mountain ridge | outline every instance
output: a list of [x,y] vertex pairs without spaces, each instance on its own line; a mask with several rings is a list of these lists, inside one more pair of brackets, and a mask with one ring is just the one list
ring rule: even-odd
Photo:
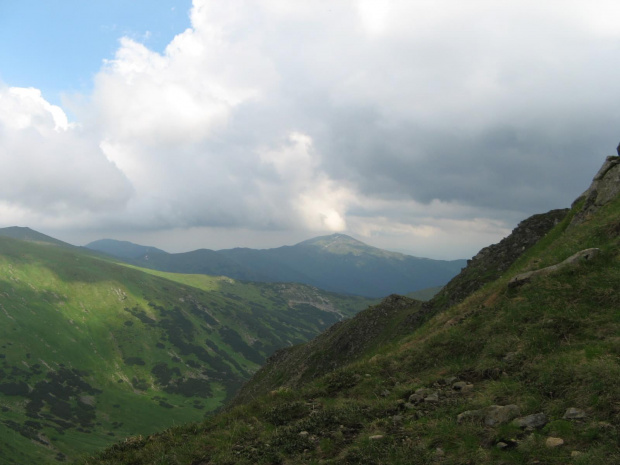
[[[269,249],[234,248],[215,251],[206,249],[174,254],[166,253],[149,253],[136,257],[122,252],[128,248],[121,241],[119,249],[115,251],[110,247],[105,250],[94,242],[85,246],[103,252],[107,250],[128,262],[139,266],[173,272],[223,275],[242,280],[262,282],[299,282],[335,292],[375,298],[395,293],[404,294],[422,289],[443,285],[466,264],[466,260],[437,260],[415,257],[370,246],[349,236],[339,233],[331,235],[315,237],[291,246],[285,246]],[[148,247],[134,244],[133,250],[148,249]],[[113,240],[106,240],[106,244],[114,244]]]
[[114,256],[118,258],[126,258],[133,259],[147,255],[151,253],[156,253],[167,254],[168,252],[155,247],[138,245],[129,241],[121,241],[110,239],[101,239],[88,244],[84,247]]

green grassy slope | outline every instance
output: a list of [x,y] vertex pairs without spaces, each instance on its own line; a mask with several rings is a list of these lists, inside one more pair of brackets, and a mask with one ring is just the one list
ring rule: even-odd
[[[161,464],[315,464],[405,464],[599,464],[620,463],[620,257],[620,195],[581,222],[571,225],[572,218],[585,202],[578,203],[570,214],[495,280],[436,315],[414,331],[368,352],[362,358],[296,389],[281,388],[195,424],[178,427],[150,437],[129,439],[80,464]],[[594,259],[574,264],[552,273],[537,276],[520,286],[509,286],[510,279],[519,273],[553,265],[582,250],[594,247],[601,251]],[[531,421],[531,427],[510,421],[515,416]]]
[[304,285],[248,284],[229,279],[196,275],[177,275],[138,269],[106,261],[78,249],[0,237],[0,464],[49,463],[89,452],[129,435],[150,433],[173,425],[203,418],[204,414],[221,406],[275,349],[308,340],[333,323],[366,307],[370,300],[332,295]]
[[286,388],[296,389],[302,387],[311,381],[348,364],[373,354],[383,346],[411,331],[412,327],[420,326],[417,319],[426,313],[421,302],[393,294],[376,305],[357,314],[355,318],[338,323],[307,343],[279,350],[267,360],[266,364],[242,387],[232,403],[237,404],[244,403],[268,393],[272,390]]

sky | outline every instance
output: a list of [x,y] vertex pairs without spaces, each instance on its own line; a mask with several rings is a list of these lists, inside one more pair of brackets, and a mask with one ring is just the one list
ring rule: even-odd
[[239,247],[270,248],[340,231],[375,246],[423,257],[446,259],[467,258],[507,235],[520,221],[533,214],[566,207],[587,188],[599,167],[620,141],[620,5],[617,1],[547,0],[272,0],[130,0],[0,0],[0,226],[27,226],[79,246],[100,238],[127,240],[173,252]]

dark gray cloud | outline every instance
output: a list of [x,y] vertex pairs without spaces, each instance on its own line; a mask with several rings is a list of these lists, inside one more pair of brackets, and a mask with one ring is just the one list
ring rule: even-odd
[[[493,209],[532,212],[566,205],[585,188],[607,154],[612,154],[616,136],[620,138],[618,129],[601,115],[584,115],[580,121],[558,121],[562,116],[535,127],[522,127],[522,120],[489,127],[477,134],[464,133],[453,127],[436,130],[421,128],[403,121],[394,123],[384,120],[370,109],[359,109],[341,113],[331,119],[325,134],[316,139],[325,153],[324,166],[335,178],[352,180],[366,195],[387,197],[404,196],[426,203],[436,200]],[[556,129],[559,124],[563,130],[559,135]]]

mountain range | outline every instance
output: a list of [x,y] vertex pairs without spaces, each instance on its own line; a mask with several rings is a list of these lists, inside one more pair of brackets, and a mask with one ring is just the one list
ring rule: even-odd
[[446,464],[558,464],[597,465],[620,463],[620,286],[620,157],[608,157],[589,189],[567,209],[557,210],[524,220],[507,239],[484,249],[430,301],[422,303],[402,296],[390,296],[350,319],[336,324],[310,342],[277,351],[242,389],[225,410],[202,421],[147,436],[134,436],[78,463],[86,465],[165,464]]
[[168,272],[222,275],[241,280],[260,282],[299,282],[337,293],[357,295],[374,298],[383,297],[393,293],[405,294],[427,288],[442,286],[458,273],[466,264],[466,260],[437,260],[416,257],[372,247],[345,234],[335,234],[313,238],[295,245],[268,249],[236,248],[216,251],[204,249],[183,253],[168,253],[156,248],[133,244],[129,242],[104,239],[90,243],[86,247],[114,256],[134,265]]

